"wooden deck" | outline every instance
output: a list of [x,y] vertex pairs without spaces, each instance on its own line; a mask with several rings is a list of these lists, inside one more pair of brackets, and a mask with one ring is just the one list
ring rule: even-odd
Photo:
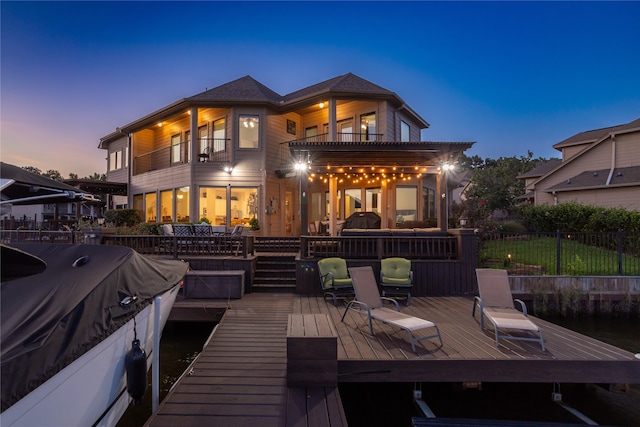
[[194,364],[192,372],[184,376],[161,404],[159,410],[148,422],[149,426],[191,426],[214,425],[237,426],[343,426],[346,422],[337,388],[318,388],[287,387],[286,343],[288,314],[328,314],[337,332],[338,382],[495,382],[640,383],[640,361],[631,353],[538,319],[534,319],[543,329],[547,350],[543,352],[538,344],[520,341],[502,341],[497,348],[492,331],[480,331],[478,321],[471,316],[472,299],[461,297],[414,297],[409,307],[402,307],[402,311],[434,321],[440,328],[444,343],[441,348],[436,340],[423,340],[413,352],[404,331],[396,331],[385,325],[374,323],[375,336],[371,335],[364,317],[354,312],[348,313],[344,322],[339,321],[345,309],[344,303],[336,306],[320,297],[285,294],[252,293],[239,300],[232,300],[213,337]]

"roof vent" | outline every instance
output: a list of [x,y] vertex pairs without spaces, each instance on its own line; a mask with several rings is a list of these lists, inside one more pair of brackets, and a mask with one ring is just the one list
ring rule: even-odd
[[567,181],[566,179],[566,184],[571,184],[571,180],[569,178]]
[[623,176],[623,173],[620,171],[618,171],[616,175],[617,176]]
[[593,175],[595,177],[599,176],[598,175],[598,172],[594,172]]

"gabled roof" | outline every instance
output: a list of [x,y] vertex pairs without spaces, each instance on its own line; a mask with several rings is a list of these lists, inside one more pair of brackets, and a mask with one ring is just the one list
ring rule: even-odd
[[200,101],[247,102],[265,102],[273,104],[277,106],[281,103],[283,97],[248,75],[185,99],[188,101]]
[[633,167],[615,168],[610,176],[610,169],[603,169],[592,171],[585,171],[569,179],[555,185],[545,190],[548,193],[554,192],[590,189],[599,188],[604,188],[640,185],[640,166],[631,166]]
[[581,132],[554,145],[553,148],[560,150],[565,147],[590,143],[595,142],[611,134],[623,133],[625,131],[640,127],[640,118],[626,124],[592,130]]
[[524,179],[531,178],[540,177],[546,174],[560,165],[563,162],[559,159],[550,159],[546,161],[541,161],[536,163],[534,169],[516,177],[519,179]]

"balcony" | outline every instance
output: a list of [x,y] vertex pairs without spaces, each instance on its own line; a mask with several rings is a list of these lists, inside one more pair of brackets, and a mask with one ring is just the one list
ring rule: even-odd
[[294,154],[292,146],[299,145],[323,145],[346,144],[352,147],[364,147],[374,145],[383,141],[383,134],[344,133],[337,133],[334,140],[329,140],[329,133],[324,133],[281,143],[280,148],[280,161],[283,169],[290,165],[293,157],[294,162],[298,160]]
[[[190,141],[185,141],[178,144],[157,149],[133,157],[133,175],[137,175],[157,170],[161,170],[185,164],[190,162]],[[197,146],[202,147],[202,151],[195,156],[196,161],[203,162],[228,163],[229,159],[229,152],[227,148],[228,139],[200,138]]]

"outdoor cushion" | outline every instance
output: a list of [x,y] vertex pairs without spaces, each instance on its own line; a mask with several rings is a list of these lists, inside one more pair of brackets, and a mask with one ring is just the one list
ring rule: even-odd
[[326,258],[318,261],[318,266],[320,274],[323,279],[323,283],[322,284],[323,288],[327,288],[339,286],[348,286],[352,285],[352,281],[348,274],[346,262],[343,258]]
[[411,284],[411,261],[407,259],[395,257],[397,258],[388,258],[381,260],[381,280],[383,284],[397,284],[399,285],[404,284],[406,285]]

